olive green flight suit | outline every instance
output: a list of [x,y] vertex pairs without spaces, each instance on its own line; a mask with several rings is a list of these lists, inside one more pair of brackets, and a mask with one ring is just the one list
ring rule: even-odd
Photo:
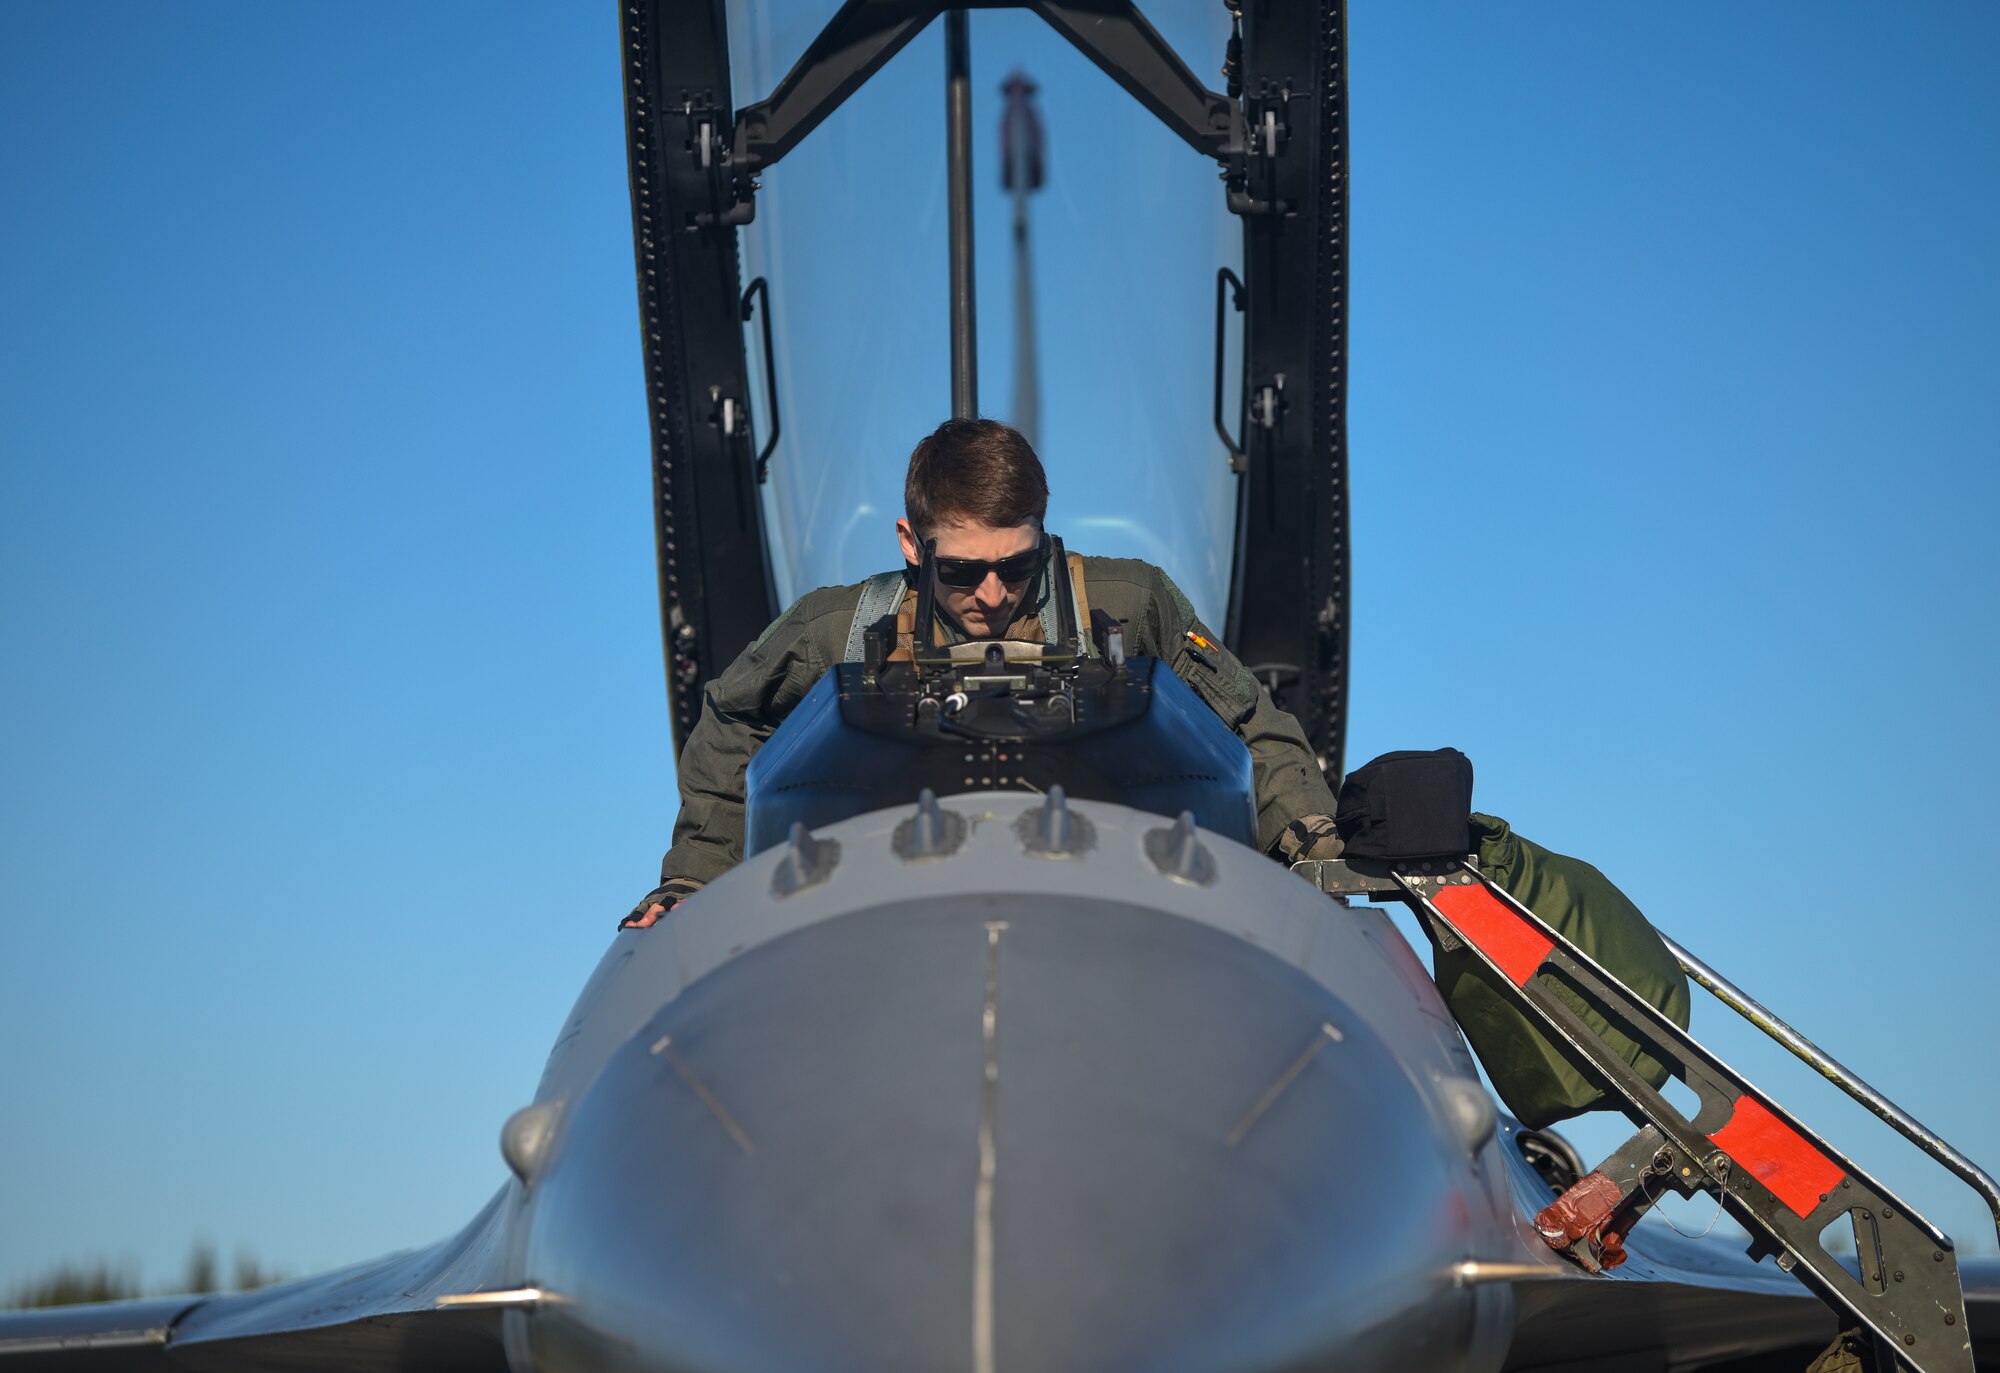
[[[863,585],[819,589],[801,598],[704,691],[704,711],[678,760],[682,804],[658,888],[639,901],[629,921],[655,903],[671,906],[742,860],[745,828],[745,772],[750,758],[829,668],[843,659]],[[1124,621],[1127,652],[1162,659],[1242,738],[1252,754],[1259,846],[1284,858],[1329,857],[1340,851],[1331,816],[1336,807],[1301,728],[1199,620],[1184,595],[1161,570],[1141,560],[1081,558],[1088,604]],[[1481,869],[1685,1028],[1689,1003],[1685,977],[1639,910],[1595,868],[1519,838],[1496,816],[1472,816]],[[1435,980],[1510,1110],[1532,1129],[1603,1104],[1603,1094],[1512,1004],[1468,950],[1437,954]],[[1665,1081],[1666,1069],[1545,973],[1555,990],[1656,1087]],[[1018,613],[1016,635],[1040,613],[1047,588],[1039,582]],[[967,636],[941,616],[939,642],[963,642]],[[898,623],[911,620],[907,597]]]
[[[680,753],[678,773],[682,802],[670,849],[662,862],[662,887],[638,903],[676,899],[742,861],[745,829],[745,770],[753,754],[830,667],[842,661],[863,584],[818,589],[802,597],[721,675],[706,686],[702,716]],[[1302,729],[1196,616],[1190,603],[1163,571],[1141,560],[1083,557],[1084,588],[1090,605],[1125,622],[1126,652],[1165,660],[1248,746],[1252,758],[1260,846],[1270,851],[1294,819],[1331,815],[1335,804]],[[1020,614],[1037,614],[1047,593],[1045,575],[1031,591]],[[962,642],[968,637],[940,616],[937,642]],[[1190,630],[1211,646],[1202,648],[1188,638]]]
[[[1470,818],[1480,869],[1647,1002],[1663,1011],[1684,1030],[1690,1023],[1691,1000],[1686,974],[1639,908],[1598,869],[1582,860],[1553,852],[1514,833],[1506,820],[1477,812]],[[1606,1104],[1605,1092],[1515,1004],[1493,973],[1466,947],[1434,951],[1434,977],[1440,991],[1511,1114],[1535,1130]],[[1552,972],[1543,971],[1538,979],[1657,1090],[1668,1080],[1668,1069]]]

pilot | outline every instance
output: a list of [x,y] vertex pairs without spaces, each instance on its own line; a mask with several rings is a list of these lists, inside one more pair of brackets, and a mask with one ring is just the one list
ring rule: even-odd
[[681,752],[678,771],[681,807],[658,887],[641,899],[620,927],[644,927],[742,859],[745,833],[745,770],[753,754],[829,668],[847,657],[857,613],[871,588],[888,588],[889,597],[871,603],[894,608],[896,633],[890,660],[909,660],[916,615],[915,573],[924,539],[936,539],[936,643],[1006,638],[1046,642],[1041,616],[1055,575],[1072,577],[1080,619],[1087,624],[1093,607],[1123,621],[1128,653],[1161,658],[1243,739],[1252,757],[1260,845],[1279,861],[1338,854],[1332,797],[1301,728],[1197,616],[1184,594],[1161,569],[1140,560],[1069,555],[1067,569],[1052,568],[1044,521],[1049,495],[1043,466],[1023,435],[1000,421],[953,419],[915,446],[905,481],[905,516],[895,522],[904,568],[865,583],[815,590],[801,598],[704,690],[704,711]]

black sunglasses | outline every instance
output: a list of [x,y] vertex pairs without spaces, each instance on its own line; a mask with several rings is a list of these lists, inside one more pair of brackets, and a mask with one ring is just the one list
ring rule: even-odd
[[1026,581],[1038,572],[1047,559],[1050,551],[1050,537],[1044,532],[1033,549],[995,561],[935,556],[935,540],[929,541],[937,582],[958,589],[972,589],[981,585],[989,574],[997,575],[1003,583],[1016,584]]

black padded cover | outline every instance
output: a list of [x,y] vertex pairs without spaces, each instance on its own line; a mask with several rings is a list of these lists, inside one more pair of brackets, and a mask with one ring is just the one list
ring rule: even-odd
[[1397,860],[1465,856],[1473,851],[1470,827],[1473,769],[1468,757],[1454,748],[1429,751],[1398,751],[1385,754],[1350,772],[1341,786],[1335,820],[1349,857]]

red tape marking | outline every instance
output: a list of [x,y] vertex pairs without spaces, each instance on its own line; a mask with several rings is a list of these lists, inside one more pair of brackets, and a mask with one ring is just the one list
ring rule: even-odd
[[1554,947],[1553,941],[1530,925],[1482,885],[1444,886],[1433,898],[1433,904],[1517,986],[1525,986]]
[[1729,1122],[1709,1137],[1714,1145],[1760,1180],[1769,1191],[1800,1217],[1805,1219],[1845,1176],[1842,1169],[1755,1099],[1747,1095],[1736,1099]]

